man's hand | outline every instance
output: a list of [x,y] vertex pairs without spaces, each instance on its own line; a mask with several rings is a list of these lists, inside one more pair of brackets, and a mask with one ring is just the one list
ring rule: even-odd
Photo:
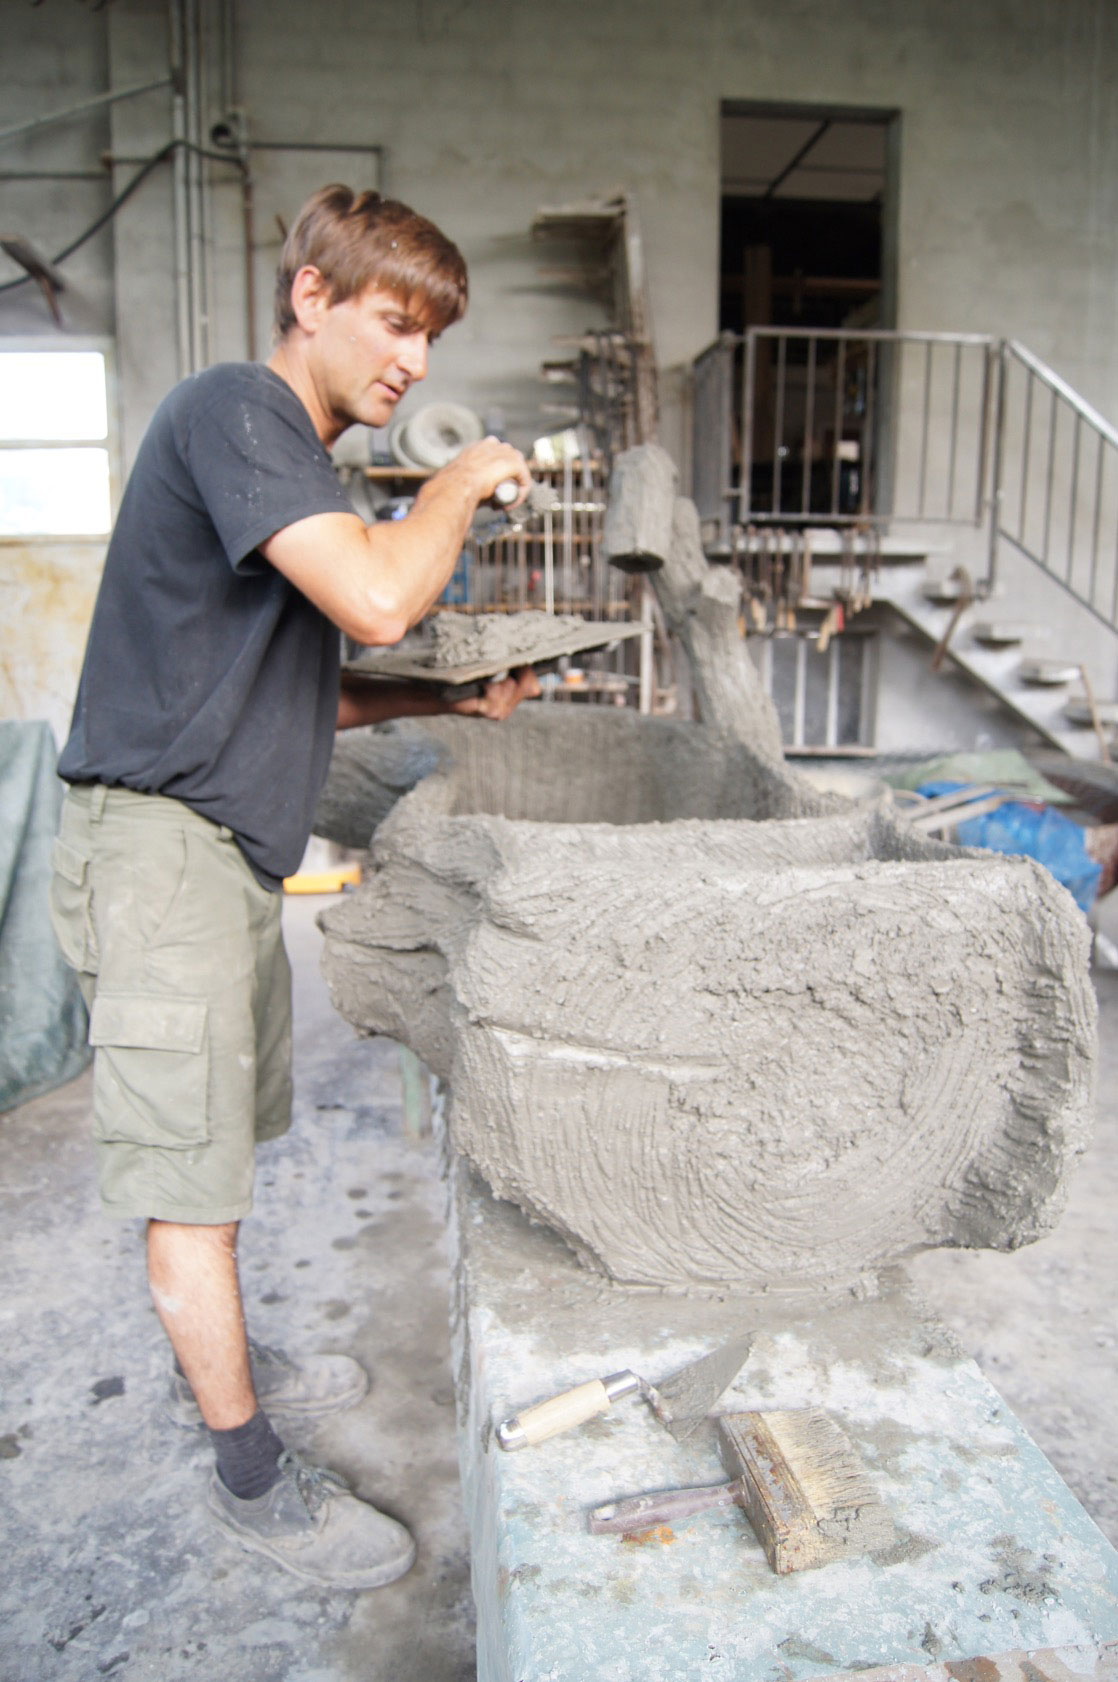
[[375,724],[402,717],[425,717],[451,712],[499,721],[508,717],[522,701],[540,696],[540,687],[533,668],[525,667],[500,680],[489,682],[481,695],[454,702],[430,684],[359,679],[343,672],[339,701],[337,729],[346,729]]
[[491,499],[498,486],[507,481],[513,481],[519,486],[519,494],[510,507],[518,506],[527,495],[531,485],[531,478],[525,459],[517,449],[493,436],[489,436],[465,448],[420,489],[416,499],[416,512],[433,496],[444,492],[448,486],[462,484],[473,507],[471,513]]
[[448,710],[454,713],[481,717],[494,721],[501,721],[507,718],[522,701],[540,697],[541,690],[535,671],[530,667],[522,667],[502,679],[489,681],[482,695],[450,704]]
[[338,512],[310,516],[275,533],[259,545],[262,554],[335,624],[360,644],[393,645],[434,606],[453,572],[477,508],[506,480],[515,480],[520,492],[517,503],[527,495],[531,482],[527,464],[518,450],[491,437],[468,447],[423,485],[407,518],[396,521],[377,521],[367,528],[357,515]]

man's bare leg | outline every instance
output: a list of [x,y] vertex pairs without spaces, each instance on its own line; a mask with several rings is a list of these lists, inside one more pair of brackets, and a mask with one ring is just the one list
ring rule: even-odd
[[208,1427],[223,1431],[245,1424],[258,1410],[253,1387],[236,1261],[237,1222],[212,1227],[150,1220],[147,1231],[148,1275],[155,1308]]
[[[411,1567],[416,1545],[404,1527],[343,1487],[314,1477],[307,1494],[297,1461],[284,1464],[283,1446],[254,1395],[236,1264],[237,1223],[207,1227],[152,1220],[147,1227],[149,1280],[156,1309],[198,1403],[218,1461],[206,1501],[219,1527],[244,1546],[326,1588],[369,1589],[394,1581]],[[329,1502],[329,1524],[320,1510]]]

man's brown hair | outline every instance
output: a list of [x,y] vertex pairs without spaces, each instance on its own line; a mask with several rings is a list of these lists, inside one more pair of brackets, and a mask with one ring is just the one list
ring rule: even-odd
[[342,184],[331,184],[320,189],[304,204],[286,238],[277,274],[275,297],[275,332],[280,339],[296,324],[291,302],[292,282],[300,269],[309,264],[317,269],[329,286],[332,305],[360,294],[370,284],[421,305],[433,331],[439,332],[463,316],[467,300],[467,267],[457,247],[432,223],[399,201],[383,198],[373,190],[357,194]]

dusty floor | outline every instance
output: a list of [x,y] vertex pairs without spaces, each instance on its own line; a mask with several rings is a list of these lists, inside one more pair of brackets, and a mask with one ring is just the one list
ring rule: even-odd
[[[85,1132],[89,1076],[0,1119],[6,1162],[0,1212],[6,1237],[0,1331],[0,1682],[95,1682],[95,1678],[269,1682],[460,1682],[475,1673],[467,1549],[458,1494],[446,1328],[447,1274],[442,1231],[443,1194],[432,1145],[403,1139],[395,1049],[383,1042],[358,1042],[330,1007],[317,972],[316,900],[288,900],[285,915],[296,975],[297,1118],[292,1135],[261,1153],[257,1210],[242,1233],[242,1266],[252,1331],[265,1342],[356,1353],[375,1374],[370,1397],[303,1444],[412,1526],[420,1542],[419,1564],[399,1585],[361,1596],[320,1594],[213,1534],[199,1502],[209,1460],[204,1443],[172,1427],[160,1414],[167,1355],[144,1288],[140,1231],[104,1222],[97,1209]],[[1014,1256],[935,1254],[913,1264],[917,1278],[1111,1539],[1118,1544],[1118,1454],[1113,1431],[1118,1233],[1113,1217],[1118,1186],[1118,972],[1098,973],[1103,1051],[1098,1132],[1061,1227],[1050,1240]]]
[[262,1682],[461,1682],[474,1674],[472,1602],[457,1473],[447,1325],[448,1280],[443,1238],[443,1193],[431,1143],[403,1139],[396,1050],[386,1042],[359,1042],[330,1006],[317,969],[317,899],[287,901],[287,936],[296,974],[296,1120],[291,1135],[260,1152],[255,1213],[242,1229],[241,1266],[250,1328],[260,1340],[286,1347],[346,1351],[363,1360],[374,1376],[367,1400],[299,1443],[413,1528],[419,1543],[419,1562],[402,1582],[370,1594],[323,1594],[213,1533],[200,1501],[210,1462],[205,1442],[174,1427],[161,1414],[168,1355],[145,1290],[140,1228],[107,1222],[98,1211],[86,1139],[89,1075],[0,1119],[6,1162],[0,1216],[6,1236],[0,1344],[0,1682],[94,1682],[95,1678]]

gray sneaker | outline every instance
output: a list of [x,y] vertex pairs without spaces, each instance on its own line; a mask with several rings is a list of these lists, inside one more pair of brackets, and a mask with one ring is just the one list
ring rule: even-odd
[[[292,1421],[309,1420],[347,1409],[361,1400],[369,1388],[368,1375],[356,1360],[344,1355],[312,1355],[296,1361],[278,1350],[248,1340],[253,1381],[258,1401],[270,1418]],[[173,1423],[185,1429],[198,1429],[204,1422],[187,1378],[173,1372],[166,1410]]]
[[405,1527],[354,1495],[341,1477],[322,1468],[308,1466],[288,1450],[278,1460],[281,1478],[263,1497],[241,1500],[227,1489],[215,1471],[206,1500],[218,1527],[250,1551],[259,1552],[302,1579],[325,1587],[355,1590],[380,1588],[408,1572],[415,1559],[415,1543]]

